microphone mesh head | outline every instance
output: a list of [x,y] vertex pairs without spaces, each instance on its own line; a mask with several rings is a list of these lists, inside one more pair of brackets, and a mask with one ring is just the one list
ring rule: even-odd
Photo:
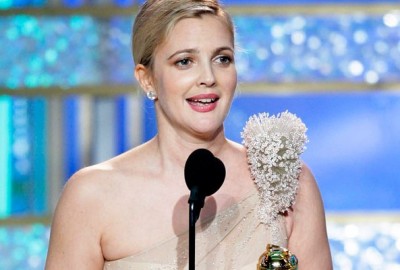
[[224,181],[226,173],[224,165],[222,161],[214,156],[209,150],[200,148],[191,153],[186,162],[184,172],[186,184],[191,191],[195,186],[205,196],[211,195],[217,191],[222,185]]

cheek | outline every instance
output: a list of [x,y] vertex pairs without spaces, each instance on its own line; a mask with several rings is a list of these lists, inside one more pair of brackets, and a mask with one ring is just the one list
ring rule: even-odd
[[226,75],[226,76],[224,80],[225,82],[226,88],[233,92],[235,91],[237,84],[237,74],[236,69],[229,73],[224,74]]
[[191,88],[196,81],[195,76],[192,75],[194,74],[186,73],[169,72],[163,74],[162,77],[163,78],[159,77],[159,81],[158,86],[160,91],[161,90],[166,95],[182,95]]
[[179,72],[172,67],[168,65],[164,66],[160,65],[156,72],[154,77],[158,79],[158,86],[163,87],[169,87],[172,85],[181,83],[187,76],[182,76],[182,72]]

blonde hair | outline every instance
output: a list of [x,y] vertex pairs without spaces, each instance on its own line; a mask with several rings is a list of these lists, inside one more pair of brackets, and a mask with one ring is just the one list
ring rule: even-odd
[[187,18],[199,18],[203,15],[210,14],[220,18],[225,23],[232,36],[232,43],[234,43],[234,28],[232,20],[230,16],[221,6],[217,0],[147,0],[142,6],[135,20],[132,33],[132,51],[135,64],[141,64],[152,70],[153,58],[154,53],[158,46],[164,42],[172,28],[181,20]]

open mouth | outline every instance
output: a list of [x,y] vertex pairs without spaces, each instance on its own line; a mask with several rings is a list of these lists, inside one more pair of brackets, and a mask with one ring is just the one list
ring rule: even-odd
[[188,102],[194,105],[205,105],[203,106],[215,103],[218,99],[219,98],[206,98],[202,99],[187,99]]

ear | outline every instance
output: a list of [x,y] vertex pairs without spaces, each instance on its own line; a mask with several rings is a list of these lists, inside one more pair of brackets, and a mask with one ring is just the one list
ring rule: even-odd
[[143,65],[141,64],[139,64],[135,66],[134,74],[142,89],[146,92],[151,91],[149,90],[154,90],[153,82],[152,78],[151,71]]

